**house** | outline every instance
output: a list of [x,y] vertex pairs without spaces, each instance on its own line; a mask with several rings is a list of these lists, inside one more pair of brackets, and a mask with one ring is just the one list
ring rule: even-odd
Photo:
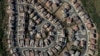
[[47,53],[51,56],[55,55],[54,54],[51,50],[50,48],[48,51],[47,49]]
[[8,4],[9,3],[13,2],[13,0],[8,0]]
[[[29,14],[29,17],[32,18],[34,17],[35,12],[31,12],[33,13]],[[29,11],[28,13],[30,13]],[[35,17],[37,17],[36,15]]]
[[35,4],[35,0],[31,0],[31,4]]
[[76,0],[71,0],[71,2],[73,5],[79,1]]
[[46,16],[47,19],[50,18],[51,14],[49,13],[47,13]]
[[37,4],[36,7],[39,11],[41,8],[44,8],[39,4]]
[[16,56],[13,52],[12,56]]
[[81,52],[80,51],[76,51],[75,54],[75,56],[81,56]]
[[65,42],[65,38],[61,37],[60,37],[58,41]]
[[74,6],[76,8],[80,7],[82,5],[79,3],[75,3]]
[[40,39],[39,44],[40,47],[44,47],[44,44],[43,39]]
[[51,42],[47,39],[46,40],[45,38],[44,43],[46,46],[50,45]]
[[95,34],[96,32],[97,34],[97,30],[95,29],[91,29],[91,31],[90,29],[91,33]]
[[90,47],[88,47],[92,50],[96,50],[97,48],[98,47],[94,44],[90,44]]
[[54,4],[58,7],[59,6],[60,6],[62,1],[60,0],[51,0],[53,3]]
[[11,48],[12,47],[11,44],[8,44],[8,48]]
[[44,17],[45,16],[47,15],[47,11],[43,11],[42,13]]
[[33,50],[29,50],[29,56],[35,56],[35,52]]
[[81,47],[85,47],[86,43],[86,41],[85,40],[81,40],[80,43],[80,44]]
[[31,33],[34,37],[37,33],[37,30],[32,30],[32,33],[30,30],[30,35]]
[[19,6],[18,10],[19,8],[19,12],[24,12],[24,6],[20,5],[22,6]]
[[89,55],[93,56],[95,53],[95,51],[90,49],[89,52],[88,50]]
[[43,26],[44,29],[48,28],[50,25],[49,23],[45,23]]
[[31,3],[32,0],[27,0],[27,3]]
[[7,9],[7,13],[10,14],[10,17],[12,13],[13,14],[15,12],[10,9]]
[[35,10],[31,8],[29,8],[27,12],[30,14],[35,12]]
[[9,21],[14,21],[14,16],[10,15],[12,16],[9,16]]
[[56,48],[51,48],[51,51],[55,54],[58,52]]
[[91,45],[92,44],[96,44],[96,39],[90,38]]
[[35,47],[39,47],[39,39],[36,39],[35,42]]
[[13,54],[13,50],[11,49],[10,48],[10,53]]
[[59,45],[55,45],[55,48],[59,51],[63,48]]
[[58,21],[54,24],[56,25],[60,25],[61,24],[60,21]]
[[25,45],[26,47],[30,45],[30,39],[29,38],[25,38]]
[[55,26],[58,28],[56,29],[62,29],[64,27],[60,24]]
[[75,40],[73,43],[73,45],[78,46],[79,46],[80,41],[79,40]]
[[45,7],[49,7],[52,6],[52,2],[48,0],[45,5],[47,6]]
[[17,0],[20,2],[25,2],[27,1],[21,0]]
[[88,29],[90,29],[94,27],[94,24],[90,23],[88,23],[87,26]]
[[38,18],[35,22],[37,23],[35,24],[40,24],[42,22],[42,18]]
[[36,24],[35,22],[32,22],[32,20],[29,20],[28,30],[31,31],[31,30],[35,30]]
[[35,45],[35,40],[32,40],[31,38],[30,42],[31,43],[28,45],[33,46]]
[[77,8],[76,7],[76,12],[78,12],[78,13],[82,11],[84,11],[82,6],[81,6]]
[[52,24],[53,22],[54,24],[59,21],[57,18],[55,18],[52,20]]
[[27,12],[28,10],[27,6],[28,7],[30,6],[28,5],[26,6],[24,6],[24,12]]
[[23,41],[25,40],[19,40],[19,46],[22,47],[23,47],[25,42]]
[[35,37],[38,39],[42,38],[42,36],[40,32],[37,32]]
[[31,37],[33,34],[33,32],[31,30],[30,33]]
[[17,32],[20,33],[16,36],[20,39],[18,40],[24,39],[25,36],[24,33],[21,33]]
[[35,56],[39,56],[39,52],[41,51],[36,50],[35,52]]
[[71,54],[69,52],[65,51],[64,53],[63,51],[63,56],[71,56]]
[[50,31],[52,31],[54,28],[54,26],[50,26],[45,30]]
[[50,31],[49,34],[50,35],[55,35],[55,32],[54,31]]
[[72,49],[70,50],[70,54],[75,54],[76,50]]
[[54,41],[55,39],[54,35],[51,35],[46,38],[51,40],[49,41]]
[[73,27],[72,25],[72,29],[75,31],[78,31],[79,29],[78,25],[74,25]]
[[63,18],[65,18],[69,17],[69,13],[65,10],[62,10],[63,14]]
[[19,13],[20,18],[24,18],[25,17],[25,13],[24,12],[20,12],[22,13]]
[[39,11],[42,13],[45,11],[44,7],[43,9],[42,7]]
[[86,14],[85,13],[84,18],[86,18],[86,19],[90,18],[90,16]]
[[50,55],[46,52],[44,52],[44,54],[45,56],[49,56]]
[[66,6],[65,4],[65,7],[63,11],[66,13],[71,9],[71,7],[68,3]]
[[71,24],[73,22],[73,18],[67,17],[66,20],[67,24]]
[[41,52],[40,51],[39,56],[44,56],[43,52]]
[[78,13],[80,17],[85,15],[85,12],[83,11],[82,11],[78,12]]
[[11,40],[10,39],[7,40],[9,45],[10,43],[11,45]]
[[11,55],[13,56],[17,56],[20,55],[16,52],[15,52]]
[[25,50],[23,51],[24,55],[25,56],[29,56],[29,50]]
[[38,18],[38,16],[35,16],[32,18],[35,22]]
[[50,21],[52,21],[54,18],[52,14],[48,19]]
[[14,7],[11,3],[10,5],[8,5],[7,9],[10,10],[14,9]]
[[88,23],[92,23],[91,19],[90,18],[86,20],[87,25]]
[[94,38],[94,40],[97,36],[97,34],[95,33],[90,33],[90,38]]
[[46,38],[47,36],[45,30],[43,30],[42,32],[41,30],[42,38]]
[[74,20],[76,24],[77,22],[77,24],[82,22],[81,21],[82,16],[81,18],[78,16],[74,16],[73,18],[73,22]]
[[93,37],[96,38],[97,36],[96,32],[94,35],[93,33]]

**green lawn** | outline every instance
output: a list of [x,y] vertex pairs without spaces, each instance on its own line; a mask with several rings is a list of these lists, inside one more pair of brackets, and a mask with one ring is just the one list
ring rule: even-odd
[[[100,35],[100,0],[81,0],[85,9],[87,12],[87,14],[88,12],[93,21],[96,25],[97,26],[98,34]],[[97,56],[100,56],[100,45],[98,46],[99,48],[97,51],[99,51],[99,52]],[[100,36],[99,36],[98,43],[99,45],[100,43]]]

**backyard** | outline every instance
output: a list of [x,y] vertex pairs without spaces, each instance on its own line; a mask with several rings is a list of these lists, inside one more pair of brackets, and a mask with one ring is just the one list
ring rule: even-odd
[[[98,33],[100,36],[100,0],[81,0],[85,9],[90,16],[93,20],[94,23],[96,24]],[[5,17],[5,6],[6,8],[5,4],[5,0],[0,0],[0,56],[1,56],[2,53],[2,56],[6,56],[5,51],[5,49],[3,43],[4,41],[2,40],[6,37],[4,37],[4,33],[5,23],[4,25],[5,19],[4,21]],[[100,56],[100,45],[97,47],[99,47],[98,52],[99,50],[98,56]],[[100,44],[100,37],[99,35],[98,44]],[[8,0],[6,0],[6,1],[7,1]]]

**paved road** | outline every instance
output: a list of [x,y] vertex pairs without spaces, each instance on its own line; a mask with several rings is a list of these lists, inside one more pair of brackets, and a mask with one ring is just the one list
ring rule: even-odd
[[[82,56],[87,56],[88,51],[88,47],[89,39],[89,33],[88,35],[89,31],[90,30],[88,30],[86,25],[83,19],[80,17],[82,21],[82,22],[84,25],[86,29],[87,37],[86,36],[87,40],[87,48],[85,54]],[[71,5],[72,5],[72,6],[74,9],[77,15],[79,16],[79,15],[76,11],[75,7],[73,7],[73,5],[68,1],[70,0],[64,0],[67,2]]]
[[55,46],[56,43],[54,42],[52,42],[49,46],[45,47],[30,47],[32,46],[28,47],[20,47],[18,46],[14,48],[20,48],[21,50],[30,49],[39,50],[43,51],[47,50],[47,49],[52,47]]
[[[22,50],[25,50],[25,49],[34,49],[34,50],[41,50],[41,51],[47,50],[49,48],[53,47],[54,45],[56,45],[56,41],[58,41],[58,36],[56,37],[57,39],[56,41],[53,42],[50,45],[46,47],[19,47],[18,45],[17,47],[14,48],[20,48],[20,53]],[[16,7],[19,14],[19,7],[20,5],[30,5],[31,7],[34,8],[37,12],[39,13],[38,10],[36,10],[36,8],[35,9],[33,5],[30,4],[27,4],[27,3],[20,3],[20,2],[18,2],[18,0],[17,1],[16,3],[17,3]],[[40,16],[45,19],[45,21],[46,21],[52,24],[52,25],[55,26],[56,29],[57,27],[55,26],[56,25],[47,20],[45,17]],[[17,37],[17,40],[19,45],[19,41],[18,40],[20,39]],[[21,18],[19,18],[19,15],[17,16],[17,20]],[[57,29],[55,30],[56,31]],[[17,28],[17,29],[19,29]],[[40,15],[40,14],[39,14]]]

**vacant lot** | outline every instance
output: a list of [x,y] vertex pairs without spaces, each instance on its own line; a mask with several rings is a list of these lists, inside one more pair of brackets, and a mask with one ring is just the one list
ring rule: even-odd
[[[95,5],[96,11],[99,16],[99,22],[100,20],[100,0],[95,0]],[[100,56],[100,29],[99,31],[99,44],[98,42],[99,46],[99,52],[98,56]],[[100,28],[100,21],[98,27],[99,25],[99,30]]]
[[9,56],[7,55],[6,55],[4,43],[3,44],[4,41],[3,40],[5,36],[4,33],[4,27],[6,26],[4,22],[5,22],[5,10],[6,6],[4,5],[6,4],[5,1],[7,0],[0,0],[0,56]]
[[99,16],[100,16],[100,0],[95,0],[96,11]]
[[[97,28],[99,35],[99,40],[98,38],[99,42],[98,40],[99,43],[97,44],[100,44],[100,4],[100,0],[81,0],[85,9],[87,12],[87,14],[88,12],[90,16],[93,20],[97,27]],[[100,56],[100,45],[99,46],[99,51],[98,49],[99,53],[97,56]]]

